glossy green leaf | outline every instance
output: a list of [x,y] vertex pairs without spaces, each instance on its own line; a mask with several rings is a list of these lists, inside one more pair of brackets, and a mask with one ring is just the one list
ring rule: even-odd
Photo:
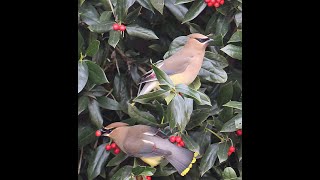
[[167,97],[165,97],[165,100],[167,104],[167,106],[176,95],[176,94],[172,92],[171,91]]
[[100,41],[96,40],[94,40],[94,41],[90,43],[89,47],[87,48],[86,53],[87,56],[91,56],[91,57],[96,54],[99,49]]
[[221,163],[227,160],[228,159],[228,155],[227,154],[231,145],[229,141],[227,142],[220,143],[218,144],[219,148],[217,153],[220,164]]
[[181,5],[176,5],[174,4],[175,0],[165,0],[165,5],[168,9],[175,17],[178,21],[182,22],[188,10],[184,5],[180,4]]
[[222,69],[228,66],[228,62],[226,58],[223,56],[217,53],[206,51],[205,54],[205,58],[203,59],[208,60],[214,65],[212,66],[215,66],[216,68],[220,68]]
[[124,166],[117,171],[112,177],[111,180],[130,180],[131,174],[132,166],[127,165],[125,166]]
[[195,90],[198,90],[200,88],[201,84],[200,78],[197,76],[195,80],[189,85],[189,87]]
[[153,92],[152,92],[142,95],[139,96],[132,100],[135,102],[138,102],[142,104],[144,104],[152,100],[162,100],[169,95],[169,91],[161,89],[158,90]]
[[80,6],[86,1],[84,0],[79,0],[78,3],[79,1],[79,6]]
[[228,43],[235,42],[242,42],[242,30],[237,30],[231,37],[228,42]]
[[241,117],[237,117],[237,119],[235,119],[235,125],[236,129],[242,129],[242,115],[239,114],[241,113],[237,114],[241,116]]
[[211,133],[208,131],[196,131],[194,132],[189,132],[189,133],[193,138],[197,143],[199,146],[199,153],[200,155],[204,155],[205,152],[211,142]]
[[201,102],[200,96],[197,91],[190,88],[187,85],[183,84],[179,84],[175,86],[176,91],[182,93],[182,94],[187,96],[188,97],[193,98],[191,99],[195,100],[199,105]]
[[116,166],[118,165],[126,159],[128,158],[128,155],[126,154],[122,151],[121,152],[111,159],[106,166],[108,167],[111,166]]
[[152,64],[152,68],[155,74],[156,74],[157,80],[158,80],[160,84],[166,85],[170,87],[174,87],[174,85],[172,81],[167,74],[160,69],[156,66]]
[[116,6],[115,6],[114,10],[116,22],[120,23],[125,21],[125,20],[127,13],[128,9],[126,9],[126,4],[128,0],[117,0]]
[[101,144],[101,145],[97,147],[91,158],[89,159],[88,163],[88,167],[87,171],[88,177],[89,180],[92,180],[100,174],[104,169],[105,165],[110,153],[110,151],[106,151],[105,148],[106,144]]
[[184,142],[186,147],[190,150],[194,152],[200,153],[198,152],[200,152],[200,148],[198,144],[196,144],[198,143],[194,141],[190,136],[186,134],[182,134],[182,138]]
[[207,105],[212,106],[210,98],[204,93],[200,92],[199,90],[198,93],[200,95],[201,103],[200,105]]
[[151,0],[137,0],[138,3],[143,7],[149,10],[154,13],[154,9],[150,1]]
[[205,34],[204,30],[198,25],[194,23],[188,23],[189,29],[191,33],[196,33]]
[[215,143],[210,145],[205,152],[206,153],[202,156],[199,168],[200,172],[200,176],[202,177],[208,170],[212,168],[217,158],[217,153],[219,148],[218,143]]
[[126,32],[131,36],[137,37],[148,40],[155,39],[159,39],[152,30],[144,28],[140,26],[135,24],[131,24],[126,27]]
[[97,97],[97,102],[98,102],[100,107],[105,109],[114,110],[121,110],[121,106],[117,101],[107,97],[103,96],[101,97]]
[[112,15],[112,11],[106,11],[102,12],[99,19],[100,23],[102,22],[113,21],[111,18],[113,14]]
[[223,172],[222,175],[224,180],[237,180],[237,176],[236,173],[233,168],[229,167],[226,167]]
[[198,75],[203,79],[207,80],[211,82],[218,83],[222,83],[226,82],[228,77],[226,71],[221,68],[215,67],[213,63],[209,60],[204,59],[203,63]]
[[242,92],[242,88],[239,82],[236,80],[233,84],[233,95],[232,100],[238,101],[240,99]]
[[242,47],[233,45],[232,44],[228,44],[228,45],[220,49],[224,52],[231,57],[235,59],[242,60]]
[[187,124],[187,120],[188,121],[185,115],[186,110],[185,109],[185,104],[184,100],[180,95],[176,95],[169,104],[167,108],[167,118],[169,122],[170,128],[172,129],[176,126],[178,127],[180,131],[183,131],[185,128]]
[[127,102],[129,99],[129,95],[128,91],[127,82],[126,76],[122,74],[120,75],[119,75],[116,73],[113,83],[113,94],[116,100],[120,103],[122,110],[123,111],[117,111],[118,114],[121,119],[124,115],[122,112],[128,113],[128,106]]
[[79,122],[78,125],[78,147],[83,147],[95,141],[98,138],[95,135],[95,131],[97,130],[90,122],[86,121],[82,122]]
[[99,15],[97,11],[92,4],[88,2],[84,2],[80,8],[79,9],[79,13],[82,20],[84,22],[88,25],[92,25],[100,23],[99,22]]
[[89,98],[86,96],[82,96],[78,98],[78,115],[82,112],[87,108],[89,102]]
[[182,4],[194,1],[196,0],[176,0],[175,3],[175,5]]
[[234,101],[229,101],[229,102],[223,105],[223,106],[230,107],[237,109],[242,110],[242,102]]
[[226,35],[229,29],[230,23],[233,19],[232,16],[225,16],[221,14],[220,14],[217,19],[216,21],[215,34],[217,35],[221,35],[223,37]]
[[158,167],[154,175],[152,176],[158,177],[165,176],[169,176],[174,173],[178,171],[173,167],[171,166],[166,166],[162,168],[163,167],[157,166]]
[[84,40],[80,32],[78,30],[78,54],[79,56],[81,52],[82,52],[84,44]]
[[79,61],[78,64],[78,93],[84,88],[88,80],[89,75],[88,66],[87,67],[86,63]]
[[224,123],[228,121],[234,116],[233,113],[233,111],[234,113],[233,108],[227,107],[223,107],[222,111],[219,113],[219,120]]
[[112,27],[115,22],[113,21],[104,21],[106,22],[102,22],[95,24],[89,26],[88,29],[93,32],[99,33],[103,33],[108,32],[112,30]]
[[203,122],[210,116],[211,108],[200,108],[202,109],[197,109],[192,112],[190,120],[187,126],[187,129],[190,130],[197,126],[198,126]]
[[95,86],[92,90],[91,88],[90,93],[92,93],[92,95],[96,97],[100,97],[104,95],[108,92],[103,86],[99,85],[97,86]]
[[195,18],[204,10],[207,5],[203,0],[195,0],[190,8],[186,14],[183,20],[182,24],[189,21],[193,20]]
[[87,60],[85,61],[84,61],[88,67],[89,74],[89,78],[88,78],[92,83],[100,85],[101,84],[105,83],[109,83],[109,81],[108,81],[106,76],[102,68],[98,65],[91,61]]
[[220,108],[223,104],[225,104],[230,101],[233,95],[233,86],[232,81],[229,82],[221,86],[220,89],[217,99],[217,102]]
[[112,46],[114,49],[118,43],[119,42],[121,37],[121,33],[120,31],[116,31],[112,30],[111,32],[110,30],[110,35],[108,40],[108,44]]
[[151,125],[156,126],[158,125],[156,120],[154,116],[148,112],[145,112],[140,110],[136,107],[130,104],[128,104],[128,114],[131,118],[135,119],[138,123],[146,125]]
[[242,12],[240,12],[236,14],[234,19],[235,19],[236,26],[239,28],[242,28]]
[[143,7],[138,7],[140,8],[137,8],[128,14],[125,21],[126,24],[130,24],[134,22],[140,14],[140,12],[142,8]]
[[137,166],[133,168],[132,167],[132,172],[135,176],[139,175],[146,176],[152,176],[156,170],[157,169],[147,166]]
[[219,13],[215,11],[216,12],[213,12],[210,18],[207,23],[205,31],[206,34],[213,33],[215,32],[216,24],[216,22],[219,16]]
[[187,121],[187,125],[189,123],[191,116],[191,115],[193,111],[193,99],[185,97],[184,98],[186,108],[186,112],[185,112]]
[[164,0],[150,0],[150,1],[152,5],[156,10],[162,14],[163,14]]
[[88,105],[88,108],[91,122],[98,128],[101,128],[103,123],[103,118],[102,118],[98,103],[96,100],[92,99],[91,99]]
[[223,46],[224,45],[223,41],[223,37],[221,35],[217,34],[213,35],[208,35],[209,39],[210,38],[215,40],[211,42],[210,41],[209,46]]

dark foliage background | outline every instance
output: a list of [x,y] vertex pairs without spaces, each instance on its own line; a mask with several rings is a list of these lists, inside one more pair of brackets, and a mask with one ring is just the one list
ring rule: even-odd
[[[235,131],[242,128],[242,0],[225,0],[224,4],[217,8],[208,7],[204,0],[79,0],[78,17],[78,115],[79,179],[134,179],[138,177],[143,178],[147,175],[155,179],[241,179],[242,173],[242,149],[241,136],[236,136]],[[117,121],[126,122],[130,124],[145,124],[162,128],[167,135],[178,134],[182,136],[188,149],[200,153],[200,157],[186,176],[182,178],[170,164],[163,163],[153,169],[137,159],[126,156],[123,152],[117,155],[105,150],[105,145],[109,143],[110,139],[98,139],[95,135],[95,131],[103,126]],[[139,87],[138,83],[141,76],[152,68],[150,60],[154,63],[171,55],[184,45],[187,35],[196,32],[207,35],[215,40],[207,49],[202,67],[196,80],[189,86],[174,86],[164,78],[165,86],[159,90],[141,97],[136,97]],[[116,22],[126,25],[126,30],[122,32],[112,30],[112,25]],[[231,144],[236,147],[236,151],[230,156],[226,155]],[[157,74],[164,73],[157,70]],[[177,95],[181,92],[182,96]]]

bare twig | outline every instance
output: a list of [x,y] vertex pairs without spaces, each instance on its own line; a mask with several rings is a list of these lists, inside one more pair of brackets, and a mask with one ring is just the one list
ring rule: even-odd
[[79,162],[78,167],[78,176],[80,173],[81,165],[82,161],[83,151],[83,147],[82,145],[81,149]]
[[142,68],[143,67],[138,66],[138,69],[144,74],[148,73],[147,72],[147,71]]

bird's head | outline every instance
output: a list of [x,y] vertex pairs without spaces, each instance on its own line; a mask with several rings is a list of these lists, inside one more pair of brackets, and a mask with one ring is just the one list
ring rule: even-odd
[[194,46],[206,48],[208,46],[209,42],[210,42],[214,40],[206,36],[199,33],[194,33],[189,35],[188,34],[189,39],[187,43],[192,45]]
[[129,126],[128,125],[127,123],[119,122],[114,122],[116,123],[112,123],[107,126],[100,129],[101,133],[101,136],[106,136],[112,138],[112,139],[117,136],[119,129],[121,129],[121,127]]

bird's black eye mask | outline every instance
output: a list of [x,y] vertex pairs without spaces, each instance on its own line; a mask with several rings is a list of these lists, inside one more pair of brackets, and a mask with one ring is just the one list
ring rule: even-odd
[[116,128],[106,129],[103,128],[99,130],[104,134],[105,133],[109,134]]
[[210,38],[194,38],[201,43],[203,43],[210,40]]

